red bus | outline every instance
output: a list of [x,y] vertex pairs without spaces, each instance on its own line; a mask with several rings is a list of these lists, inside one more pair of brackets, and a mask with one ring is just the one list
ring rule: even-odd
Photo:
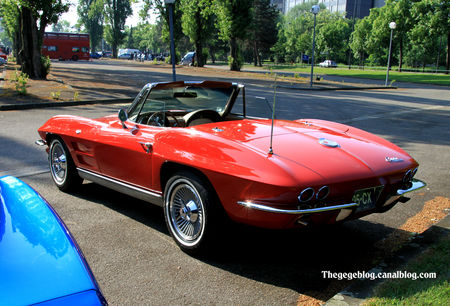
[[62,33],[52,32],[46,32],[43,39],[42,54],[44,56],[48,56],[52,59],[67,60],[71,60],[75,61],[80,60],[90,60],[89,51],[90,47],[89,38],[89,34]]

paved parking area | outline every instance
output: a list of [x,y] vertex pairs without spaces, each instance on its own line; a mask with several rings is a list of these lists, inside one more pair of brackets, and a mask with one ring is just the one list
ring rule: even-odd
[[[0,130],[0,174],[17,174],[36,189],[54,206],[76,238],[93,270],[110,305],[161,304],[295,304],[305,296],[325,301],[346,286],[348,282],[323,279],[322,271],[348,272],[370,268],[380,253],[376,243],[386,238],[410,218],[421,213],[424,203],[439,197],[450,198],[450,90],[445,87],[428,87],[421,85],[414,88],[401,88],[397,90],[385,90],[330,92],[309,92],[282,88],[277,91],[277,117],[281,119],[318,118],[346,123],[366,130],[388,139],[406,150],[421,164],[418,176],[429,184],[427,189],[416,193],[411,201],[397,206],[387,213],[373,215],[338,226],[296,231],[269,231],[237,226],[223,229],[226,234],[222,246],[207,258],[198,259],[188,256],[179,250],[168,234],[161,209],[90,183],[85,183],[82,189],[72,194],[60,193],[52,182],[46,168],[46,155],[43,149],[34,145],[37,128],[50,117],[57,114],[74,114],[93,118],[116,112],[122,105],[98,105],[0,112],[0,119],[3,126]],[[267,104],[254,96],[262,96],[272,102],[273,89],[260,82],[244,80],[248,85],[247,90],[251,111],[256,115],[267,115]],[[128,80],[170,80],[170,74],[157,73],[135,67]],[[126,67],[108,72],[109,83],[121,83],[127,72]],[[88,75],[90,70],[82,66],[78,68]],[[94,75],[99,73],[94,66],[90,66]],[[141,84],[135,83],[130,90],[137,89]],[[188,79],[198,79],[198,76],[184,76]]]

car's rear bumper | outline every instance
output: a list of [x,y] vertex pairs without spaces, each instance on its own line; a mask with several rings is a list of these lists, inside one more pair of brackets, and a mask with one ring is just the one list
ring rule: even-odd
[[259,203],[255,201],[238,201],[237,204],[246,208],[247,212],[247,223],[258,226],[276,228],[284,228],[295,227],[299,225],[306,225],[310,223],[318,224],[322,223],[326,224],[338,222],[347,219],[352,219],[361,217],[361,216],[376,212],[390,205],[394,206],[397,202],[405,202],[409,199],[403,196],[407,193],[415,191],[426,186],[425,182],[413,178],[410,188],[404,189],[398,189],[394,195],[389,198],[386,202],[376,208],[361,214],[361,212],[356,213],[357,203],[350,203],[306,209],[282,209],[273,207],[266,204]]
[[303,214],[320,213],[328,211],[345,209],[352,208],[359,205],[356,203],[351,203],[332,206],[323,207],[307,209],[295,210],[290,210],[274,208],[269,206],[252,202],[245,202],[239,201],[238,204],[254,209],[273,213],[290,214]]

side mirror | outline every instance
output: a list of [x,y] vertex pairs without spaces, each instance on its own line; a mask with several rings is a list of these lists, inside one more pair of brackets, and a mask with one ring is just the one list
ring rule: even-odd
[[125,122],[128,118],[128,115],[125,109],[120,109],[118,113],[118,117],[121,122],[124,129],[126,129],[127,128],[125,124]]

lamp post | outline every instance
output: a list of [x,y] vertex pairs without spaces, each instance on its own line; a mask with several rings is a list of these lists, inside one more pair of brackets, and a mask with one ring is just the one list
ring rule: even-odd
[[385,86],[387,86],[389,77],[390,64],[391,54],[392,45],[393,31],[396,27],[396,23],[395,22],[391,22],[389,25],[389,27],[391,30],[390,37],[389,52],[388,57],[387,70],[386,75]]
[[313,72],[314,62],[315,44],[315,35],[316,19],[316,15],[319,13],[320,9],[319,5],[313,5],[310,12],[314,14],[314,19],[313,36],[312,53],[311,68],[310,85],[312,88],[313,84]]
[[173,27],[173,8],[175,1],[176,0],[164,0],[166,6],[169,10],[169,22],[170,38],[171,54],[172,70],[172,74],[173,80],[175,83],[176,79],[175,62],[176,53],[175,55],[175,52],[174,40]]

